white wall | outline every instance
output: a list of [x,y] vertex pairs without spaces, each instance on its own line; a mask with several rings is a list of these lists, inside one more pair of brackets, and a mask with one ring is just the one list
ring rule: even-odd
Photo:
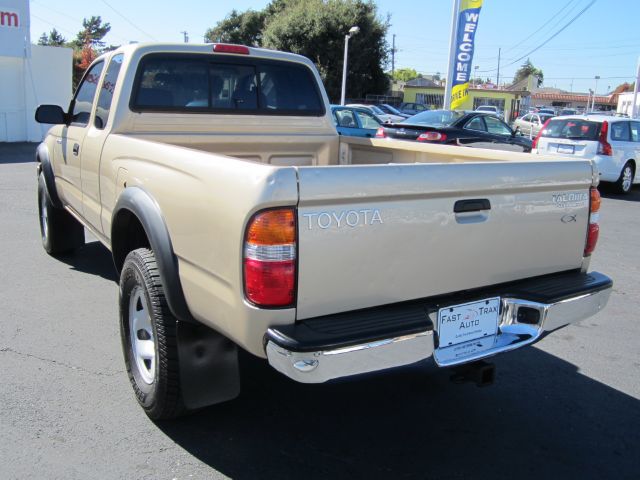
[[41,141],[48,127],[35,122],[34,116],[37,106],[41,104],[57,104],[67,109],[72,94],[72,49],[55,47],[31,45],[31,58],[0,57],[0,142]]

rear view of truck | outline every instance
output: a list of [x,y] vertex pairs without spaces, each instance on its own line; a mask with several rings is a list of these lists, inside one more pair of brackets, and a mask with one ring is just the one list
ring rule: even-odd
[[331,168],[299,168],[299,202],[297,209],[297,280],[295,294],[297,323],[268,330],[267,354],[273,367],[300,382],[321,382],[338,377],[402,365],[432,357],[439,366],[460,365],[536,342],[550,331],[598,312],[607,302],[612,282],[604,275],[585,272],[598,236],[599,193],[592,185],[593,172],[590,162],[552,162],[508,163],[359,166]]

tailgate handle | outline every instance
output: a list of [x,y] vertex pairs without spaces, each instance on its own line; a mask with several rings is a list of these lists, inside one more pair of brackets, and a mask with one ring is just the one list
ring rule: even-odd
[[468,200],[460,200],[455,202],[454,209],[454,213],[477,212],[475,211],[490,210],[491,208],[490,201],[487,199],[470,199]]

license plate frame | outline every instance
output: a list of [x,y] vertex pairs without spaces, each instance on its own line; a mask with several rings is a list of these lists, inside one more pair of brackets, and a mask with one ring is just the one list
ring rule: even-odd
[[557,153],[571,154],[575,154],[575,145],[562,144],[558,144],[557,149]]
[[438,330],[439,348],[445,348],[478,339],[496,335],[498,332],[500,316],[500,297],[493,297],[462,304],[452,305],[438,309]]

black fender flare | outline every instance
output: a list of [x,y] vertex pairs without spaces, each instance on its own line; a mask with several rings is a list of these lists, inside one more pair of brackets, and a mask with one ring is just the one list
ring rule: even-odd
[[38,174],[42,173],[44,178],[47,193],[52,204],[56,208],[63,209],[63,204],[58,195],[55,184],[55,180],[48,147],[45,143],[41,143],[36,150],[36,161],[38,164]]
[[[179,372],[182,398],[186,407],[190,409],[200,408],[233,399],[240,393],[240,376],[237,345],[223,335],[196,320],[189,310],[180,281],[177,258],[173,250],[171,239],[159,205],[145,190],[139,187],[126,187],[119,198],[112,214],[112,243],[114,231],[118,228],[117,221],[119,212],[126,210],[135,215],[142,225],[157,262],[165,292],[165,297],[171,311],[177,319],[177,345],[180,364]],[[113,255],[118,272],[122,267]]]
[[[193,317],[186,302],[179,275],[178,260],[174,252],[169,232],[159,206],[155,200],[143,189],[139,187],[129,187],[124,189],[117,202],[112,215],[111,234],[112,243],[117,234],[119,213],[126,210],[133,214],[141,223],[156,259],[164,287],[166,300],[171,311],[177,319],[192,323],[199,323]],[[123,263],[118,260],[114,253],[114,262],[119,273]]]

